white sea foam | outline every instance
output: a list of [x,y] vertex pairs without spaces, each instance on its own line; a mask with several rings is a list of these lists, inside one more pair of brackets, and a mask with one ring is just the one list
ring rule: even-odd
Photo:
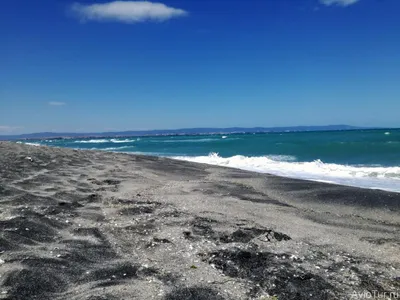
[[277,161],[296,161],[297,158],[295,156],[287,155],[267,155],[269,156],[265,156],[272,160]]
[[97,150],[113,151],[118,151],[123,149],[132,148],[132,146],[124,146],[120,147],[112,147],[101,149],[97,148],[93,148]]
[[222,136],[222,139],[226,139],[228,137],[226,136]]
[[115,139],[111,139],[110,142],[115,143],[129,143],[137,141],[134,139],[127,139],[121,140]]
[[110,142],[109,140],[105,139],[94,139],[90,140],[78,140],[73,143],[105,143]]
[[224,158],[215,153],[211,153],[210,155],[193,157],[185,156],[173,157],[176,159],[209,164],[237,168],[245,170],[272,174],[287,177],[304,179],[318,181],[326,181],[339,184],[368,188],[377,188],[385,190],[400,192],[400,167],[363,167],[324,163],[319,160],[311,162],[298,162],[288,161],[289,157],[281,156],[272,156],[248,157],[239,155],[227,158]]
[[172,140],[174,139],[168,140],[154,140],[150,142],[157,143],[200,143],[216,141],[220,141],[220,139],[218,138],[204,138],[200,139],[179,139]]
[[137,141],[134,139],[122,139],[124,140],[116,139],[93,139],[89,140],[78,140],[73,143],[93,143],[97,144],[104,143],[129,143]]

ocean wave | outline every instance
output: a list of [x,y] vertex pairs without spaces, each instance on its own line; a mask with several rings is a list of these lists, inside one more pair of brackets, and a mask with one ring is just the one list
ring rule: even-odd
[[78,140],[73,142],[76,143],[93,143],[97,144],[104,143],[129,143],[137,141],[134,139],[126,139],[122,140],[116,139],[92,139],[90,140]]
[[272,160],[279,161],[295,161],[298,159],[294,156],[288,155],[267,155],[269,156],[264,156]]
[[112,151],[118,151],[124,149],[131,148],[134,146],[123,146],[119,147],[110,147],[102,149],[97,148],[93,148],[97,150]]
[[167,140],[153,140],[149,142],[156,143],[197,143],[211,142],[214,141],[220,141],[220,139],[214,138],[204,138],[202,139],[179,139],[173,140],[175,139]]
[[93,139],[91,140],[78,140],[73,143],[107,143],[110,141],[106,139]]
[[115,143],[129,143],[137,141],[134,139],[130,139],[132,140],[128,139],[121,140],[115,139],[111,139],[110,142]]
[[385,190],[400,192],[400,167],[366,167],[342,165],[329,163],[325,163],[320,160],[316,160],[311,162],[301,162],[285,161],[284,157],[274,156],[270,156],[248,157],[239,155],[226,158],[221,157],[215,153],[211,153],[210,155],[193,157],[185,156],[175,156],[176,159],[208,164],[235,168],[262,173],[267,173],[287,177],[311,180],[316,181],[328,181],[333,183],[368,188],[379,188]]
[[227,140],[231,141],[235,140],[239,140],[241,138],[232,138],[226,139],[229,137],[225,136],[220,137],[222,138],[212,138],[192,139],[180,139],[160,140],[152,140],[149,142],[156,143],[204,143],[216,141],[220,142],[223,140]]

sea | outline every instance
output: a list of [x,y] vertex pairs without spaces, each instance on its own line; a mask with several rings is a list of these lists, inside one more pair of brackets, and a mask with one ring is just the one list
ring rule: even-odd
[[21,143],[81,149],[109,151],[167,157],[175,159],[228,167],[288,177],[360,187],[365,188],[400,192],[400,129],[386,129],[382,130],[317,131],[313,132],[249,133],[194,135],[177,135],[99,138],[58,139],[19,141]]

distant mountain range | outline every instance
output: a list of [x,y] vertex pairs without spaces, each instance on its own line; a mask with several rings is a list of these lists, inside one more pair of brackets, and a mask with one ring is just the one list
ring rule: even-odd
[[366,128],[344,125],[330,125],[328,126],[309,126],[275,127],[263,127],[245,128],[241,127],[221,128],[191,128],[167,130],[152,130],[130,131],[112,132],[90,133],[62,133],[46,132],[26,134],[16,135],[4,135],[0,136],[0,140],[20,140],[25,139],[64,138],[105,137],[118,137],[141,136],[168,135],[182,135],[187,134],[192,135],[222,133],[228,134],[233,133],[254,133],[277,132],[281,132],[316,131],[328,131],[347,130],[368,129]]

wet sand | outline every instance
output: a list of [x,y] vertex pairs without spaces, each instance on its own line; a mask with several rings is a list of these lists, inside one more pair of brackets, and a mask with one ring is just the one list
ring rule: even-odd
[[363,299],[356,296],[389,292],[400,293],[400,194],[292,179],[225,168],[160,158],[124,154],[31,146],[0,141],[0,299],[86,299],[90,300],[151,299],[281,299]]

